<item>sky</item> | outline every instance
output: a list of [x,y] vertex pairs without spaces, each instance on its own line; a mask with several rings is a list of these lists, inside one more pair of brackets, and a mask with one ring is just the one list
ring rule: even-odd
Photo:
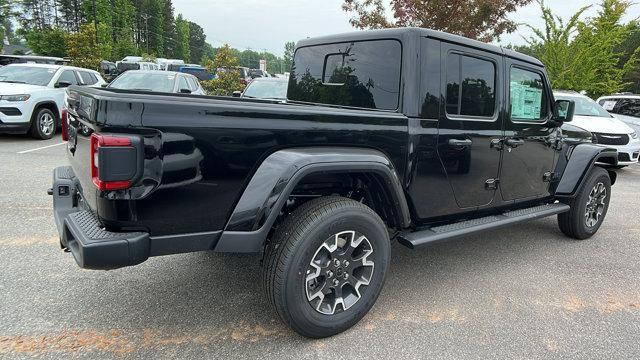
[[[310,37],[346,32],[355,30],[349,23],[350,14],[344,12],[341,8],[342,0],[276,0],[268,2],[261,0],[173,0],[176,16],[179,12],[187,19],[195,22],[203,27],[209,43],[216,47],[226,43],[235,48],[259,51],[265,50],[282,56],[285,42],[298,40]],[[599,1],[587,0],[546,0],[545,4],[552,8],[553,12],[567,19],[583,6],[594,4],[582,17],[592,16],[597,13]],[[539,28],[543,26],[538,5],[535,1],[529,5],[521,8],[509,16],[516,23],[526,23]],[[531,37],[531,30],[521,25],[516,32],[501,36],[500,44],[525,44],[523,37]],[[640,17],[640,4],[635,4],[628,12],[625,21]]]

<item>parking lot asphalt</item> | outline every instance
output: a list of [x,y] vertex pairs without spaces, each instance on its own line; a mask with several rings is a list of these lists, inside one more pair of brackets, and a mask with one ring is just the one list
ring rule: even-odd
[[640,165],[621,170],[613,189],[609,213],[598,235],[587,241],[572,241],[563,236],[552,217],[414,251],[394,243],[392,263],[385,287],[372,311],[355,327],[330,339],[312,340],[298,336],[281,323],[260,290],[260,256],[206,253],[196,253],[152,258],[139,266],[109,271],[91,271],[78,268],[71,255],[60,250],[52,214],[52,201],[45,191],[50,187],[53,167],[67,164],[60,138],[40,142],[24,136],[0,135],[0,342],[0,358],[216,358],[305,359],[418,358],[466,359],[506,358],[513,359],[550,358],[627,359],[640,358]]

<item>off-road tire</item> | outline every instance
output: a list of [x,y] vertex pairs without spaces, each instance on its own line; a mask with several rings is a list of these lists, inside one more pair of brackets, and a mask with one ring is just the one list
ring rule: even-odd
[[[373,306],[383,286],[390,261],[390,243],[387,228],[379,216],[371,209],[362,203],[343,197],[331,196],[310,200],[293,211],[278,227],[266,249],[262,276],[264,291],[278,314],[286,324],[301,335],[312,338],[322,338],[337,334],[356,324]],[[307,272],[310,262],[318,252],[319,247],[334,234],[353,230],[365,235],[372,247],[371,259],[375,263],[369,284],[364,288],[358,301],[348,308],[331,315],[323,314],[312,306],[307,294]],[[341,305],[335,305],[335,310]]]
[[[595,166],[587,176],[587,178],[579,190],[575,197],[565,201],[571,208],[569,211],[558,215],[558,223],[561,231],[567,236],[575,239],[582,240],[590,238],[596,233],[603,222],[608,210],[611,193],[611,181],[608,172],[601,167]],[[587,205],[591,191],[596,185],[602,183],[606,191],[606,196],[604,200],[604,210],[601,216],[595,225],[591,226],[587,226],[586,213]]]

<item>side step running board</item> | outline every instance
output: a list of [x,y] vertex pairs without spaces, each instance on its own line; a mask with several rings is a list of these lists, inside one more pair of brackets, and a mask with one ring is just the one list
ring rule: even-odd
[[402,244],[412,249],[429,244],[452,239],[479,232],[498,228],[521,222],[559,214],[570,210],[569,205],[559,203],[556,203],[509,211],[502,214],[489,216],[430,228],[400,235],[398,241]]

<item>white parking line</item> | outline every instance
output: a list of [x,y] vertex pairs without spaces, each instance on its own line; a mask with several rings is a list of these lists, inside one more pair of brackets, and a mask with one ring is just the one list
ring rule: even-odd
[[67,142],[62,142],[56,144],[45,146],[32,149],[30,149],[18,152],[18,154],[23,154],[39,150],[48,148],[65,144]]

